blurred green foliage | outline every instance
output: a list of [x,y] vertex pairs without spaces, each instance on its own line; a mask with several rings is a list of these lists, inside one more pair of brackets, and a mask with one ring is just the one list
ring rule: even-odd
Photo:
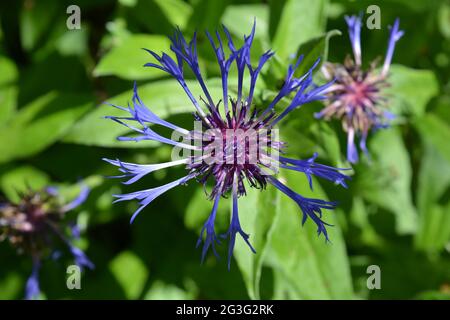
[[[236,0],[126,0],[74,1],[24,0],[0,3],[0,189],[4,200],[17,201],[18,193],[28,186],[39,188],[50,184],[65,188],[69,196],[76,192],[75,183],[81,178],[93,189],[88,201],[79,209],[78,220],[84,228],[80,244],[97,266],[83,275],[82,290],[69,291],[65,286],[67,260],[46,261],[41,271],[41,287],[46,298],[207,299],[396,299],[400,298],[450,299],[450,0],[391,1],[299,0],[240,1]],[[241,221],[258,253],[253,255],[241,240],[237,240],[231,271],[227,271],[226,262],[210,256],[202,266],[195,242],[200,229],[212,206],[196,183],[168,192],[145,209],[132,226],[128,221],[137,203],[111,205],[111,194],[147,188],[178,177],[183,169],[159,172],[128,188],[103,176],[115,174],[114,169],[101,161],[102,156],[140,163],[167,161],[171,149],[152,143],[116,142],[115,137],[126,132],[123,127],[101,118],[106,115],[119,115],[120,111],[104,105],[103,101],[124,105],[131,99],[132,80],[139,80],[141,98],[155,113],[189,128],[193,109],[183,91],[174,80],[158,70],[141,67],[151,59],[141,48],[146,47],[158,52],[169,50],[167,37],[177,24],[188,37],[196,30],[214,30],[225,24],[238,42],[249,30],[256,17],[257,29],[253,52],[254,58],[271,48],[277,52],[257,87],[256,104],[262,106],[274,95],[294,54],[306,54],[305,67],[320,55],[330,61],[341,61],[351,50],[343,15],[364,12],[371,3],[381,7],[381,30],[362,30],[363,62],[384,55],[388,36],[387,26],[398,16],[406,33],[397,46],[389,91],[391,111],[398,115],[392,128],[378,132],[368,139],[372,158],[354,166],[354,174],[348,191],[316,180],[313,193],[303,176],[282,173],[293,189],[305,195],[339,200],[337,211],[326,213],[325,220],[335,225],[330,230],[331,245],[317,237],[315,226],[310,222],[301,227],[301,213],[290,199],[270,188],[264,192],[252,190],[240,203]],[[318,123],[312,115],[321,107],[317,102],[294,112],[280,129],[293,157],[307,158],[316,150],[324,163],[348,167],[344,156],[345,140],[338,123]],[[4,241],[0,246],[0,299],[22,298],[26,279],[31,271],[31,260],[17,254]],[[204,34],[199,32],[200,61],[213,97],[221,94],[220,74],[214,55]],[[81,9],[81,30],[68,30],[66,7],[76,3]],[[373,264],[381,267],[381,290],[368,290],[366,267]],[[218,214],[218,229],[225,232],[230,209],[223,201]],[[220,255],[226,257],[226,246],[221,245]],[[196,95],[200,92],[191,81]]]

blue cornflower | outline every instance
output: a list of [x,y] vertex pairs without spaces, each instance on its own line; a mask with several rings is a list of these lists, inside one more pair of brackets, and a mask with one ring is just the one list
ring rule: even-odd
[[[312,75],[319,62],[319,58],[305,74],[298,78],[293,75],[304,58],[300,56],[294,65],[289,66],[283,86],[271,102],[262,108],[257,108],[253,102],[255,86],[261,70],[274,53],[270,51],[265,52],[254,67],[250,60],[250,53],[255,31],[255,24],[249,36],[244,36],[242,46],[236,45],[227,29],[223,28],[226,36],[228,51],[218,31],[214,37],[206,31],[206,35],[214,51],[220,68],[223,92],[221,101],[215,101],[211,95],[199,69],[196,35],[188,43],[178,29],[171,38],[171,49],[175,56],[175,60],[165,52],[161,55],[146,49],[159,63],[148,63],[144,66],[161,69],[174,77],[185,91],[195,108],[194,119],[200,126],[200,130],[195,124],[193,130],[188,130],[163,120],[148,109],[140,98],[135,83],[131,106],[125,107],[112,105],[128,113],[123,117],[107,117],[139,133],[139,135],[118,137],[119,140],[153,140],[174,146],[188,153],[188,156],[165,163],[144,165],[108,159],[104,160],[118,167],[122,174],[117,177],[126,178],[125,184],[131,184],[154,171],[178,165],[184,165],[188,171],[187,175],[167,184],[161,186],[126,194],[116,195],[117,201],[138,200],[140,205],[131,218],[131,223],[141,211],[158,196],[171,189],[194,179],[206,186],[209,181],[213,184],[209,197],[213,202],[213,208],[201,230],[197,246],[203,245],[201,257],[203,261],[209,249],[217,256],[215,245],[223,239],[229,239],[228,262],[229,268],[237,233],[243,238],[253,252],[255,252],[249,241],[249,235],[244,232],[240,223],[238,212],[238,198],[245,195],[247,186],[265,189],[268,183],[273,185],[295,201],[303,212],[303,223],[310,217],[317,225],[319,235],[323,234],[328,241],[326,224],[322,219],[322,209],[334,209],[336,203],[303,197],[292,190],[274,176],[280,168],[303,172],[308,178],[312,187],[311,176],[315,175],[346,187],[345,182],[349,177],[339,172],[339,169],[315,163],[316,155],[306,160],[295,160],[284,157],[278,157],[278,152],[285,150],[285,143],[278,139],[275,125],[293,110],[309,102],[323,99],[332,82],[319,86],[313,83]],[[226,198],[231,195],[232,205],[231,221],[227,232],[220,236],[215,233],[215,225],[217,210],[221,198]],[[204,95],[199,102],[185,82],[184,66],[189,67],[202,89]],[[152,128],[161,126],[174,130],[184,138],[182,142],[159,135]],[[234,66],[237,70],[236,98],[229,97],[229,71]],[[275,111],[275,106],[284,98],[290,99],[289,105],[279,113]],[[245,73],[250,77],[249,89],[246,94],[243,89]]]
[[[82,251],[73,245],[70,239],[77,236],[78,228],[73,222],[66,224],[64,220],[65,214],[69,211],[74,209],[80,205],[86,200],[89,193],[89,188],[84,186],[78,196],[71,202],[65,205],[60,205],[58,189],[54,187],[49,187],[43,190],[36,192],[30,191],[26,194],[24,194],[18,204],[10,203],[3,203],[0,209],[0,240],[9,240],[12,246],[16,248],[20,254],[25,253],[31,256],[33,264],[32,272],[26,283],[25,294],[25,299],[35,299],[40,295],[39,280],[39,271],[41,267],[42,260],[48,257],[56,258],[61,254],[57,247],[57,242],[61,242],[68,247],[77,265],[81,268],[87,267],[93,269],[94,265]],[[66,235],[66,229],[71,229],[71,233],[72,237]]]
[[379,129],[387,126],[394,116],[386,110],[387,100],[382,91],[389,86],[388,76],[396,42],[403,36],[404,32],[399,29],[399,19],[396,19],[390,30],[388,46],[383,65],[380,71],[376,71],[376,61],[372,62],[367,70],[362,70],[361,45],[360,37],[362,24],[361,17],[357,16],[346,16],[349,36],[351,42],[354,60],[347,56],[343,64],[335,63],[325,63],[322,70],[327,79],[335,78],[335,83],[329,88],[328,99],[324,101],[326,107],[315,117],[328,119],[333,118],[341,119],[344,131],[347,132],[347,158],[349,162],[356,163],[359,159],[356,147],[356,137],[360,137],[359,148],[367,155],[366,139],[371,129]]

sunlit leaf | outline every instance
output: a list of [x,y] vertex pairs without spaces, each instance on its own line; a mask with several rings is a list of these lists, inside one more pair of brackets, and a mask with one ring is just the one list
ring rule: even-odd
[[390,76],[389,81],[392,87],[388,89],[389,97],[392,101],[389,105],[390,111],[396,113],[401,113],[416,116],[422,116],[424,113],[428,102],[438,91],[438,84],[435,75],[430,70],[418,70],[399,65],[392,65],[390,71]]
[[42,97],[21,109],[12,120],[0,128],[0,163],[4,163],[14,159],[27,157],[40,151],[55,142],[64,135],[77,119],[91,107],[90,97],[71,94],[58,94],[53,92]]
[[155,281],[150,288],[146,294],[145,293],[144,299],[149,300],[182,300],[193,299],[194,295],[172,284],[165,283],[161,281]]
[[33,167],[29,166],[21,166],[14,168],[4,168],[0,173],[0,186],[3,193],[7,196],[9,200],[15,202],[19,201],[20,197],[20,193],[25,193],[30,190],[38,190],[47,186],[49,182],[49,178],[47,174]]
[[170,22],[173,26],[177,26],[183,29],[187,26],[188,20],[191,15],[193,11],[191,6],[187,3],[181,0],[154,0],[156,4],[157,4],[167,17]]
[[114,258],[109,264],[109,268],[117,281],[121,286],[127,299],[137,299],[142,294],[148,275],[148,271],[145,265],[137,255],[130,251],[124,251]]
[[[439,250],[443,249],[450,239],[450,201],[446,195],[450,187],[450,160],[445,158],[439,151],[428,139],[424,137],[424,153],[419,174],[417,193],[417,202],[419,213],[419,227],[415,239],[415,243],[418,248],[428,250]],[[433,127],[433,129],[439,130],[439,127]]]
[[417,213],[412,201],[411,188],[412,172],[410,160],[408,152],[405,146],[398,128],[392,128],[375,133],[370,142],[370,148],[373,158],[372,162],[360,169],[356,169],[357,188],[364,198],[373,203],[394,213],[396,217],[396,228],[398,232],[402,234],[415,232],[417,228]]
[[122,42],[108,52],[100,61],[94,71],[94,76],[104,76],[113,75],[124,79],[135,80],[149,79],[164,76],[163,72],[154,68],[144,67],[144,64],[151,62],[156,63],[153,57],[142,48],[147,48],[159,54],[164,51],[169,52],[170,42],[167,36],[139,34],[135,34],[128,37]]
[[[328,1],[324,0],[311,1],[305,0],[287,0],[284,4],[273,41],[273,49],[276,50],[277,54],[282,60],[286,61],[297,52],[299,45],[314,37],[316,37],[323,33],[325,24],[324,15]],[[278,6],[277,1],[273,1],[271,4]]]
[[[52,1],[44,0],[45,1],[32,2],[25,6],[23,11],[21,11],[20,21],[21,27],[21,39],[23,47],[28,50],[35,48],[44,37],[48,31],[58,12],[58,4]],[[65,15],[65,11],[60,13]]]
[[16,110],[17,102],[17,87],[14,85],[17,80],[18,76],[18,72],[17,68],[13,62],[9,59],[3,56],[0,56],[0,70],[3,70],[0,74],[0,126],[7,121],[12,117]]
[[[297,56],[304,55],[304,59],[299,67],[296,72],[297,75],[303,75],[314,63],[319,57],[322,61],[327,61],[329,49],[329,42],[332,37],[341,35],[341,32],[338,30],[331,30],[321,36],[312,39],[300,45],[297,52]],[[317,67],[316,71],[320,69]]]
[[224,12],[231,1],[229,0],[214,1],[206,0],[197,0],[193,6],[193,13],[190,18],[188,23],[189,29],[194,30],[208,30],[211,32],[218,28],[220,25],[219,21]]
[[433,145],[450,164],[450,128],[443,120],[432,114],[428,114],[416,120],[415,125],[420,132],[423,139],[433,144]]
[[228,6],[222,18],[223,23],[231,33],[241,38],[243,34],[249,34],[256,19],[255,39],[267,39],[268,35],[268,25],[269,9],[266,5],[260,4],[248,4],[246,5],[234,5]]

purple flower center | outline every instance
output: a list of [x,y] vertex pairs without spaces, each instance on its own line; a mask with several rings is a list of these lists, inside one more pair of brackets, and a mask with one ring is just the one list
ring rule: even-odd
[[[201,156],[191,158],[188,168],[198,173],[200,182],[206,184],[210,178],[214,178],[214,187],[210,195],[211,200],[218,195],[225,196],[233,187],[234,177],[238,177],[238,196],[246,194],[244,179],[252,187],[263,189],[267,186],[266,177],[267,173],[262,170],[260,166],[270,168],[272,162],[277,159],[277,153],[283,147],[283,143],[272,139],[275,131],[269,125],[275,113],[271,112],[263,117],[257,113],[255,108],[252,112],[248,103],[242,102],[238,105],[235,101],[230,100],[232,108],[223,119],[218,108],[212,109],[210,114],[201,123],[208,129],[202,134],[193,134],[194,140],[201,139]],[[196,119],[201,121],[201,117],[197,114]]]

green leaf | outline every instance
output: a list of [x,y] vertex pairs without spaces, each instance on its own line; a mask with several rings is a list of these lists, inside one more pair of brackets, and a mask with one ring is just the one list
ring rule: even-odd
[[78,30],[69,30],[63,33],[55,42],[57,49],[60,54],[65,56],[76,55],[83,56],[88,50],[88,41],[89,35],[88,30],[84,29]]
[[[442,250],[448,242],[450,238],[450,202],[448,198],[444,198],[446,192],[450,187],[450,158],[441,152],[437,146],[447,146],[449,141],[444,138],[450,139],[450,135],[445,135],[445,130],[449,131],[448,127],[444,126],[437,121],[426,121],[432,119],[433,115],[428,115],[420,125],[422,131],[422,137],[424,144],[424,154],[419,173],[417,193],[417,203],[419,214],[419,226],[418,231],[415,237],[415,244],[417,248],[433,251]],[[435,144],[433,140],[437,137],[442,138],[443,144]]]
[[175,285],[158,280],[153,283],[149,290],[146,294],[144,298],[146,300],[190,300],[195,298],[195,295],[180,288]]
[[[338,137],[336,131],[327,123],[322,121],[314,123],[311,127],[311,132],[315,138],[315,144],[322,147],[325,152],[320,154],[323,157],[327,157],[331,163],[338,167],[348,167],[345,163],[345,159],[342,159],[342,155],[341,151]],[[349,174],[349,172],[346,173]]]
[[450,164],[450,127],[442,120],[436,116],[432,114],[427,114],[414,122],[415,126],[420,133],[422,138],[423,139],[433,144],[433,145]]
[[18,71],[13,61],[3,56],[0,56],[0,70],[2,70],[0,74],[0,126],[4,123],[8,121],[14,114],[16,110],[17,106],[17,98],[18,90],[16,86],[14,85],[17,80],[18,76]]
[[119,3],[124,6],[129,7],[133,7],[137,4],[137,0],[119,0]]
[[17,100],[18,90],[16,86],[8,86],[0,89],[0,126],[7,122],[12,118],[16,111],[17,105]]
[[261,39],[268,40],[268,26],[267,22],[269,17],[269,9],[266,5],[260,4],[247,4],[245,5],[232,5],[228,6],[222,18],[222,22],[230,32],[241,39],[243,34],[248,34],[251,30],[254,22],[256,18],[255,39]]
[[[51,29],[55,19],[61,12],[57,11],[61,9],[55,1],[46,0],[34,2],[29,5],[23,6],[24,10],[21,11],[20,20],[21,32],[20,36],[23,46],[26,50],[30,51],[39,45],[41,40],[45,39]],[[61,13],[65,15],[65,10]]]
[[438,18],[438,22],[439,28],[442,34],[445,38],[450,39],[450,3],[442,2],[439,11]]
[[190,199],[185,211],[184,220],[186,227],[190,229],[196,229],[201,227],[207,219],[210,213],[212,207],[208,206],[209,202],[205,193],[202,188],[198,188]]
[[38,190],[42,188],[47,186],[49,182],[49,178],[47,174],[33,167],[29,166],[20,166],[12,169],[8,167],[4,168],[0,171],[0,186],[2,191],[10,201],[15,202],[20,201],[20,193],[23,193],[29,190],[30,187],[33,190]]
[[373,161],[365,168],[355,168],[356,173],[361,172],[357,177],[358,180],[355,187],[358,188],[365,199],[377,205],[394,213],[396,217],[396,229],[399,234],[415,233],[417,226],[417,212],[412,202],[411,187],[412,171],[408,151],[405,146],[400,132],[398,128],[391,128],[386,130],[377,132],[372,138],[370,142],[370,150],[372,151]]
[[231,0],[212,1],[208,0],[197,0],[193,6],[193,13],[189,19],[188,26],[190,30],[208,30],[212,33],[219,25],[219,23],[224,12]]
[[119,44],[106,54],[100,61],[94,70],[94,76],[107,76],[112,75],[129,80],[134,80],[151,79],[163,76],[166,74],[155,68],[144,67],[144,64],[151,62],[156,62],[152,56],[141,48],[147,48],[154,51],[159,54],[163,51],[167,53],[170,49],[170,42],[167,37],[158,35],[134,34],[127,37]]
[[420,212],[419,229],[416,239],[416,246],[422,249],[433,250],[440,250],[447,243],[450,233],[450,202],[448,201],[441,203],[437,202],[449,186],[450,156],[450,148],[448,142],[450,138],[450,128],[446,123],[436,116],[432,114],[427,114],[415,122],[415,126],[421,135],[425,148],[425,153],[419,177],[419,185],[417,194],[419,211]]
[[[133,148],[144,148],[159,145],[152,141],[142,141],[138,143],[121,142],[116,140],[117,136],[123,135],[131,130],[108,119],[104,119],[105,116],[123,116],[127,114],[123,111],[106,105],[100,105],[93,111],[76,124],[63,140],[64,142],[98,146]],[[143,102],[156,114],[160,117],[164,118],[181,113],[194,112],[195,109],[186,94],[176,80],[170,79],[139,86],[139,94]],[[106,100],[110,103],[122,106],[126,106],[132,97],[132,89],[117,96]],[[208,79],[208,89],[213,97],[220,97],[222,93],[221,81],[218,79]],[[198,97],[201,90],[196,81],[189,81],[185,81],[195,96]]]
[[177,26],[183,29],[187,26],[188,20],[191,15],[193,11],[191,6],[187,3],[181,0],[153,0],[158,5],[169,21],[174,27]]
[[[189,3],[181,0],[139,0],[136,6],[133,7],[132,12],[132,18],[137,21],[141,25],[146,27],[146,30],[153,34],[159,34],[168,35],[172,33],[177,26],[182,29],[186,28],[194,11]],[[131,25],[132,21],[127,23]]]
[[429,2],[425,1],[417,1],[399,0],[393,0],[392,3],[396,3],[406,7],[407,8],[411,10],[420,11],[418,12],[423,12],[426,10],[431,7]]
[[[273,41],[273,48],[282,61],[288,61],[290,56],[296,53],[300,45],[310,39],[318,36],[324,32],[325,22],[325,13],[328,0],[307,1],[309,0],[287,0],[283,8]],[[271,4],[279,5],[274,0]]]
[[394,114],[398,114],[402,113],[415,116],[422,116],[425,112],[426,106],[430,99],[438,93],[439,86],[436,78],[433,72],[428,70],[418,70],[399,65],[392,65],[390,69],[390,76],[389,81],[391,86],[387,91],[392,101],[390,102],[389,107]]
[[62,137],[78,118],[91,107],[90,101],[91,97],[74,94],[58,94],[54,92],[46,95],[38,99],[21,109],[13,119],[0,128],[0,163],[4,163],[19,158],[30,156],[44,149]]
[[[296,203],[283,194],[281,198],[278,210],[280,211],[273,230],[267,262],[272,265],[276,274],[275,278],[282,282],[277,284],[279,290],[288,292],[289,296],[280,297],[280,291],[277,298],[292,299],[350,299],[354,297],[348,259],[346,253],[345,244],[334,211],[325,211],[323,219],[334,226],[328,228],[330,243],[326,243],[323,237],[317,237],[317,225],[309,218],[303,227],[301,223],[302,213]],[[281,179],[302,196],[327,199],[318,182],[314,180],[314,193],[309,188],[308,180],[297,172],[286,172]]]
[[361,233],[361,241],[365,244],[375,247],[380,247],[380,245],[384,244],[383,238],[378,235],[375,229],[372,225],[369,220],[369,211],[365,204],[363,199],[358,196],[354,196],[353,201],[352,208],[350,212],[350,217],[352,224],[359,228]]
[[275,219],[279,213],[279,205],[280,195],[277,191],[272,189],[263,191],[248,187],[246,196],[239,201],[239,212],[240,222],[244,232],[251,235],[249,241],[256,250],[256,254],[253,254],[248,246],[242,238],[238,235],[236,241],[234,252],[234,256],[241,271],[250,298],[255,299],[260,299],[260,284],[263,262],[271,237]]
[[[319,57],[323,63],[323,61],[327,61],[328,55],[328,50],[330,38],[334,36],[341,35],[343,34],[338,30],[332,30],[318,37],[312,39],[300,45],[297,52],[297,56],[304,54],[304,59],[301,64],[298,68],[296,72],[297,75],[303,75],[314,63]],[[315,69],[319,71],[319,68]]]
[[144,263],[137,255],[130,251],[124,251],[114,258],[109,264],[109,269],[123,289],[127,299],[136,299],[140,297],[145,286],[149,273]]
[[445,123],[450,126],[450,95],[440,95],[434,102],[432,111],[435,116],[439,118]]
[[2,71],[0,74],[0,87],[13,84],[18,78],[18,71],[13,61],[3,56],[0,56],[0,68]]
[[15,299],[22,294],[24,290],[23,287],[24,283],[23,279],[17,271],[11,270],[9,272],[2,274],[2,277],[0,279],[0,286],[2,289],[0,292],[0,300],[11,300]]
[[[337,30],[331,30],[300,45],[293,53],[295,53],[297,57],[302,54],[305,56],[294,74],[298,77],[302,76],[310,68],[319,57],[321,63],[327,60],[328,56],[329,41],[333,37],[341,34],[341,32]],[[288,67],[287,65],[294,62],[292,60],[281,59],[277,54],[271,62],[272,63],[267,76],[264,75],[267,82],[271,82],[271,86],[279,86],[273,79],[278,79],[278,82],[285,78]],[[315,70],[317,72],[320,68],[320,64]]]

